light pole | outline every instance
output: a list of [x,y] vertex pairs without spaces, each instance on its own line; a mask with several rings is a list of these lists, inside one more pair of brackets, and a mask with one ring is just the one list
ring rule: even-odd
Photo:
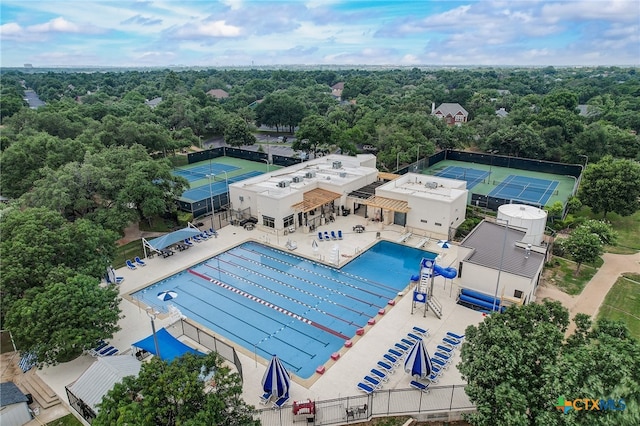
[[505,221],[505,227],[503,243],[498,273],[496,282],[496,286],[494,298],[492,311],[495,312],[496,310],[496,306],[498,295],[500,279],[502,269],[503,265],[505,250],[506,246],[508,229],[509,221],[505,219],[497,219],[496,222],[501,221]]
[[156,356],[161,360],[160,350],[157,338],[155,326],[155,319],[156,319],[159,312],[152,309],[154,308],[151,307],[147,307],[146,312],[149,317],[151,321],[152,333],[156,352]]
[[420,145],[417,145],[417,150],[416,163],[418,163],[419,159],[419,153]]
[[399,167],[399,158],[400,152],[397,153],[396,162],[396,172],[398,171]]
[[206,176],[208,177],[209,181],[210,196],[211,210],[211,227],[213,230],[214,226],[214,217],[213,219],[214,213],[214,204],[212,186],[212,181],[215,175],[213,174],[207,174]]

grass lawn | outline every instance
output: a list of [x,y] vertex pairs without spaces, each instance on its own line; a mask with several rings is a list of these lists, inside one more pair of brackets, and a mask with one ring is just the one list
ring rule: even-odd
[[640,275],[634,274],[623,274],[616,282],[607,295],[598,313],[598,318],[604,318],[623,321],[629,329],[633,337],[640,340]]
[[[606,252],[622,254],[631,254],[640,250],[640,211],[638,211],[630,216],[623,217],[615,213],[608,213],[607,218],[618,235],[616,246],[606,246]],[[603,219],[602,214],[594,214],[589,207],[584,207],[574,216],[600,220]]]
[[113,261],[113,267],[117,269],[118,268],[126,266],[126,259],[133,260],[136,256],[141,257],[144,257],[144,253],[141,240],[136,240],[127,244],[120,246],[116,249],[116,253],[115,258]]
[[567,294],[574,295],[580,294],[584,287],[591,279],[603,262],[600,257],[596,265],[589,265],[585,264],[581,265],[579,275],[575,276],[576,263],[570,260],[558,257],[554,257],[552,261],[546,267],[546,278]]
[[69,414],[61,418],[55,420],[51,422],[47,423],[47,426],[82,426],[82,424],[73,414]]

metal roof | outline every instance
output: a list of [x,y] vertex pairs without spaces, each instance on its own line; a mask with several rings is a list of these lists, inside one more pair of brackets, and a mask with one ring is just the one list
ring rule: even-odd
[[[497,270],[501,269],[505,272],[533,279],[546,259],[544,255],[531,250],[528,256],[526,256],[526,249],[516,246],[516,242],[521,241],[527,232],[500,224],[483,221],[462,241],[461,246],[473,249],[464,261]],[[504,256],[501,263],[501,259],[503,255],[503,241],[505,241],[505,231],[506,233],[506,243],[504,247]]]
[[137,376],[141,367],[141,362],[131,355],[122,355],[120,356],[98,357],[96,361],[68,388],[75,396],[83,401],[97,413],[96,405],[102,401],[102,397],[126,376]]

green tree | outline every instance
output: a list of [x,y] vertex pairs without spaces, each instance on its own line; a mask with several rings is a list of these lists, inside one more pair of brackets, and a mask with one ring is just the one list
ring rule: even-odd
[[251,131],[251,129],[245,120],[235,114],[227,123],[224,132],[224,138],[226,143],[231,146],[237,146],[254,145],[257,140]]
[[70,278],[54,280],[42,288],[31,288],[23,298],[17,301],[6,314],[4,326],[11,331],[17,347],[22,351],[30,351],[36,355],[38,363],[51,364],[68,361],[80,355],[82,351],[93,347],[100,339],[112,337],[119,328],[117,324],[120,317],[118,290],[115,286],[101,287],[97,279],[84,275],[77,275]]
[[637,401],[640,393],[640,344],[630,337],[624,324],[601,321],[591,330],[589,321],[577,316],[578,331],[565,341],[564,337],[569,321],[568,311],[558,302],[547,302],[509,307],[504,313],[487,316],[481,324],[468,326],[461,352],[462,360],[458,367],[467,384],[466,393],[476,405],[476,411],[467,417],[471,424],[478,426],[548,425],[602,425],[607,424],[634,425],[640,415],[637,403],[628,405],[625,411],[580,412],[560,413],[556,408],[558,397],[565,395],[568,399],[589,397],[630,401]]
[[556,218],[561,218],[564,210],[564,207],[561,201],[555,201],[551,206],[545,207],[546,212],[547,211],[549,219],[550,219],[552,224],[554,222]]
[[617,237],[617,233],[615,232],[610,224],[604,221],[600,220],[589,219],[583,222],[580,227],[586,228],[590,232],[597,235],[602,243],[606,245],[614,245],[616,241]]
[[595,213],[602,213],[605,218],[610,211],[625,216],[631,215],[640,208],[640,163],[625,159],[615,159],[611,156],[607,156],[597,163],[590,163],[583,174],[579,193],[579,197],[583,204],[590,206]]
[[299,130],[296,133],[296,140],[292,145],[293,150],[301,150],[307,152],[316,152],[319,146],[325,144],[332,145],[335,141],[337,130],[336,126],[330,123],[325,117],[315,114],[304,118],[300,124]]
[[572,259],[576,262],[577,266],[575,271],[575,275],[578,276],[581,265],[586,262],[589,263],[594,262],[603,252],[603,244],[599,235],[591,231],[590,227],[580,226],[573,231],[569,237],[561,241],[561,245],[564,250],[570,254]]
[[[131,424],[143,426],[204,425],[235,425],[258,426],[261,422],[252,418],[252,408],[242,400],[242,384],[239,375],[228,368],[214,351],[205,356],[187,354],[168,363],[160,360],[155,357],[143,364],[137,377],[127,376],[105,396],[99,406],[99,412],[92,424],[96,426],[105,426]],[[211,390],[206,389],[211,385]]]

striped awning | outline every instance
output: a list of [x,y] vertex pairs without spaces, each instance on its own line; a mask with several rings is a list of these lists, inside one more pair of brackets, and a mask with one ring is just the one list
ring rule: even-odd
[[407,201],[396,200],[384,197],[377,196],[373,196],[367,199],[358,200],[358,203],[372,207],[380,208],[384,210],[388,210],[403,213],[409,212],[410,208]]
[[303,201],[292,206],[296,211],[301,212],[307,212],[315,209],[331,202],[341,197],[341,194],[326,190],[317,188],[307,192],[303,194]]

